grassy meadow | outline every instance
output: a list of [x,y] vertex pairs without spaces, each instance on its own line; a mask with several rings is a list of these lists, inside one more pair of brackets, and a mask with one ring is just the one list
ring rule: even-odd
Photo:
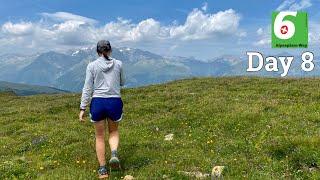
[[[120,126],[121,138],[119,154],[122,163],[123,171],[112,173],[110,179],[120,179],[127,175],[131,175],[137,179],[195,179],[196,177],[181,172],[211,174],[212,167],[218,165],[225,166],[223,173],[223,179],[320,179],[320,79],[289,79],[233,77],[235,78],[200,78],[175,81],[165,84],[122,90],[125,114]],[[98,165],[95,154],[94,143],[94,129],[87,116],[85,123],[79,123],[78,117],[80,94],[37,95],[20,97],[10,93],[0,93],[0,179],[96,179]],[[173,134],[173,139],[169,141],[164,141],[166,134]],[[107,158],[111,153],[107,151]]]

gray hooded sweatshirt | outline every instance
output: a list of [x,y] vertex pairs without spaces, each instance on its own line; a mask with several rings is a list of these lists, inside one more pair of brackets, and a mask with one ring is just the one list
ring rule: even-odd
[[100,97],[104,98],[115,97],[121,97],[120,90],[120,86],[124,85],[125,80],[123,72],[122,63],[121,61],[111,58],[107,59],[104,57],[99,57],[98,59],[88,64],[86,71],[86,77],[82,93],[80,109],[85,109],[90,101],[91,97]]

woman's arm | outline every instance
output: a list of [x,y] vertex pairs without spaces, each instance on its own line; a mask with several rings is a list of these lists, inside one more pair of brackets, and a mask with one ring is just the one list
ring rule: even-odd
[[84,85],[82,92],[81,102],[80,107],[81,110],[85,110],[87,106],[88,105],[93,92],[94,77],[91,66],[89,63],[86,70],[86,77]]
[[125,76],[123,68],[123,64],[121,62],[120,75],[120,86],[124,86],[125,82]]

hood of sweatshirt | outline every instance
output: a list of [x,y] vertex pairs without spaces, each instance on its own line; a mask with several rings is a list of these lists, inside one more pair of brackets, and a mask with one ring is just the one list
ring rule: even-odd
[[114,60],[113,58],[107,59],[104,57],[99,57],[97,63],[98,67],[103,71],[105,72],[111,69],[114,65]]

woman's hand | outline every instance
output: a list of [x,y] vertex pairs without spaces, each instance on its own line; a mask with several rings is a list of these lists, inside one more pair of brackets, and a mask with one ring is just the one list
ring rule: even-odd
[[85,110],[80,110],[79,116],[79,120],[80,122],[84,122],[85,121],[84,118]]

